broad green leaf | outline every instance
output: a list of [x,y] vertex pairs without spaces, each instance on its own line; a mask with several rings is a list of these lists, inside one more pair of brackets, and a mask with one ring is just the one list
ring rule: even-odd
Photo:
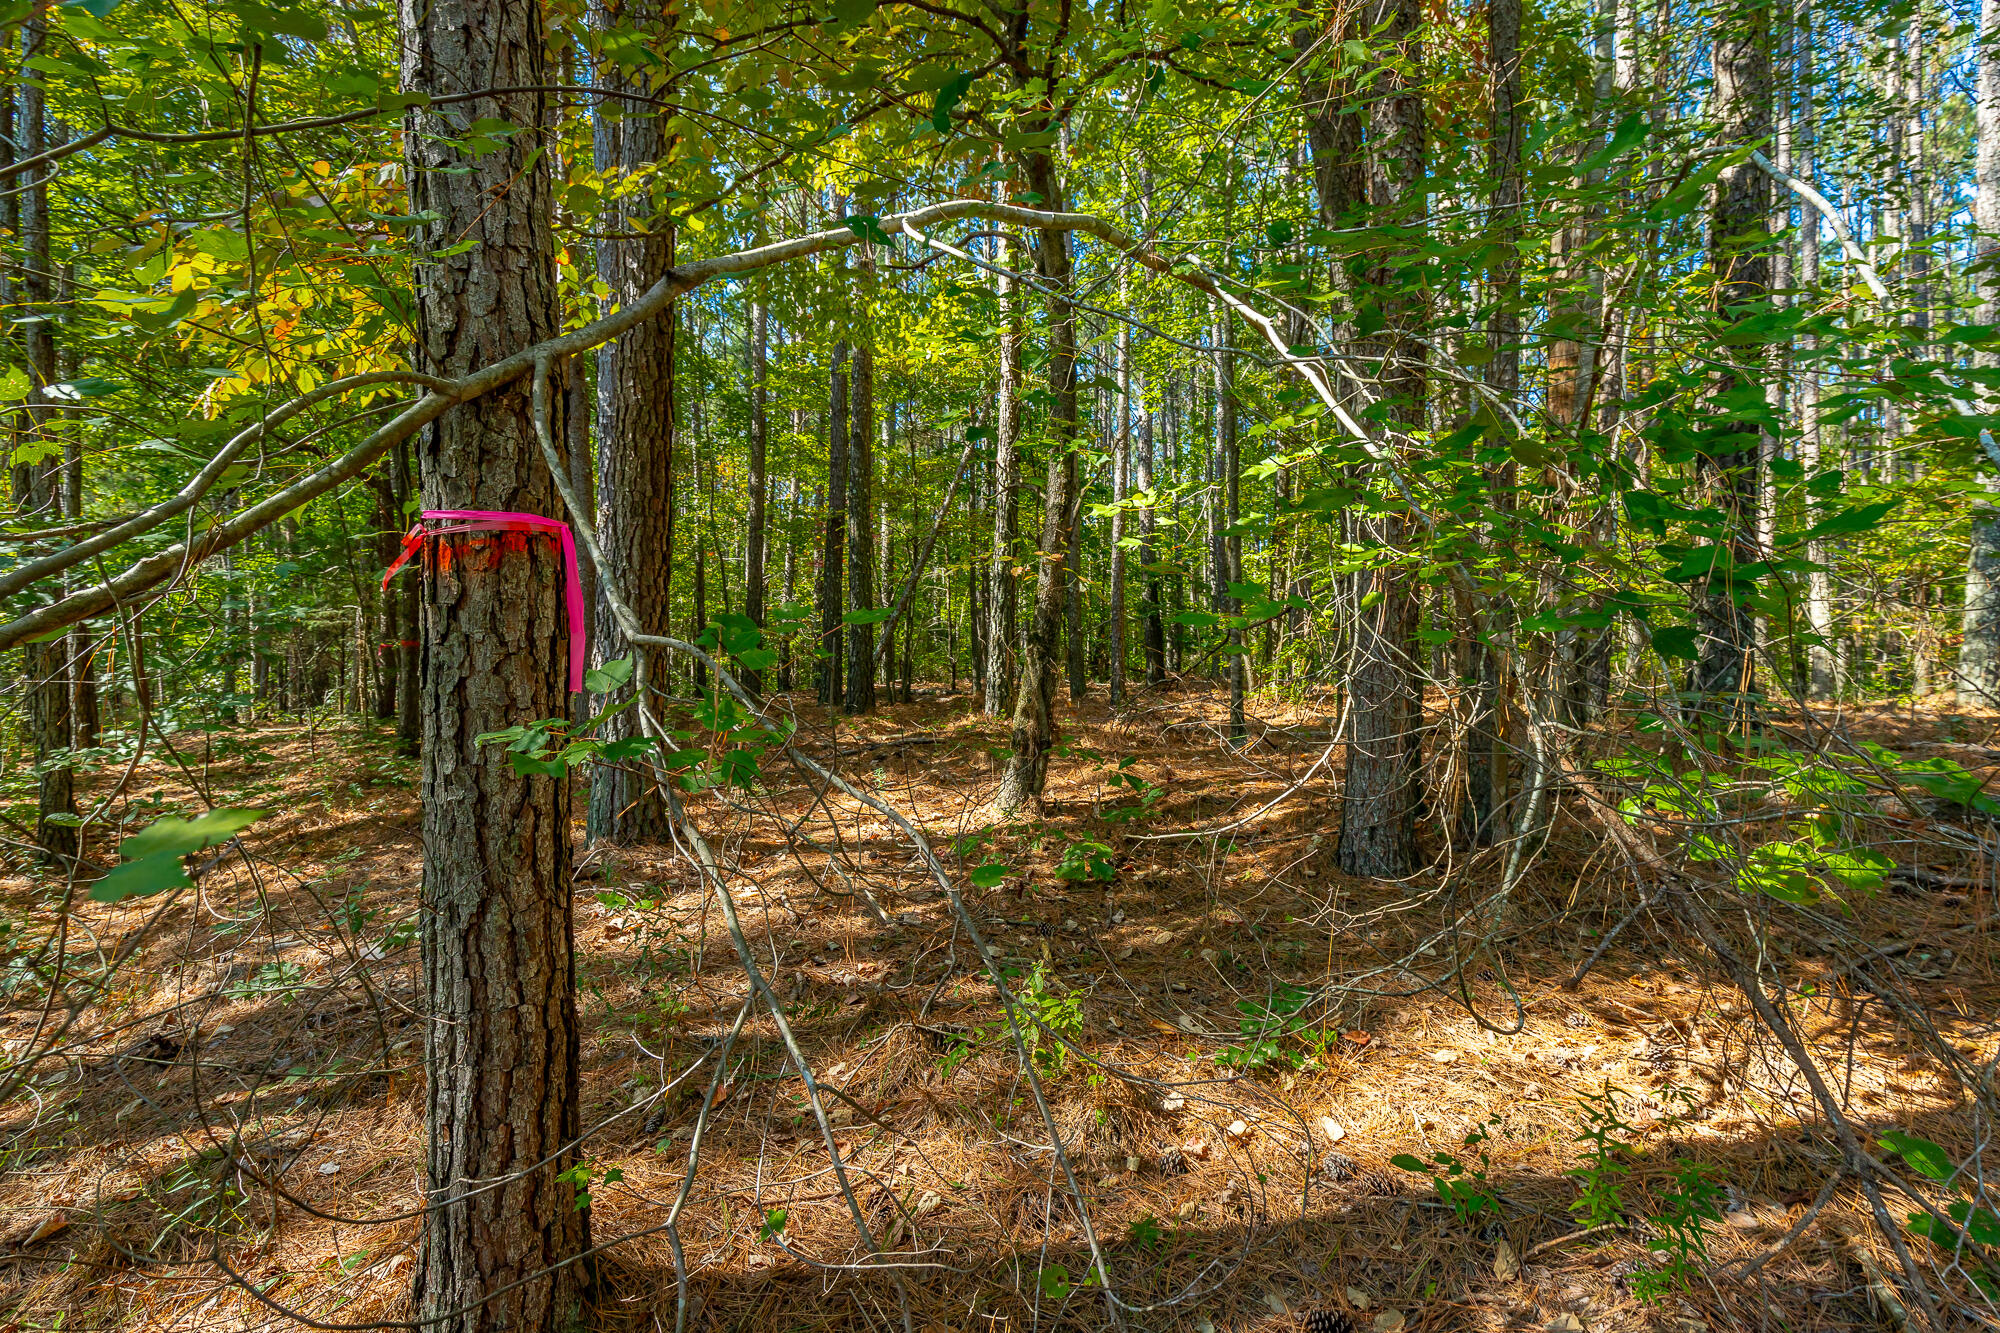
[[190,854],[227,840],[269,813],[263,809],[225,807],[216,809],[192,820],[168,818],[159,821],[122,843],[121,852],[126,857],[136,859],[164,852],[178,856]]
[[1956,1169],[1951,1158],[1940,1145],[1898,1130],[1884,1132],[1879,1141],[1880,1145],[1899,1156],[1915,1170],[1930,1179],[1942,1182],[1951,1179]]

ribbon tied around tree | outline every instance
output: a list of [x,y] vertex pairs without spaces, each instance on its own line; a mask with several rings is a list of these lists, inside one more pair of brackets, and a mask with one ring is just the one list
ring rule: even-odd
[[572,529],[566,522],[530,513],[506,511],[458,510],[423,510],[418,521],[403,538],[403,551],[383,575],[382,585],[385,590],[389,581],[421,548],[425,539],[471,532],[513,532],[542,533],[558,537],[564,561],[566,582],[565,593],[569,634],[569,693],[582,692],[586,653],[586,636],[579,566]]

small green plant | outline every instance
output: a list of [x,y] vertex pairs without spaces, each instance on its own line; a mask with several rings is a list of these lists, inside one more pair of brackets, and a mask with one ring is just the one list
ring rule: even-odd
[[1309,1020],[1304,1011],[1314,995],[1314,991],[1285,983],[1265,1001],[1242,999],[1235,1004],[1242,1017],[1239,1026],[1243,1040],[1240,1045],[1224,1049],[1215,1056],[1217,1066],[1248,1070],[1274,1063],[1294,1063],[1298,1056],[1286,1049],[1285,1040],[1308,1028]]
[[1477,1151],[1477,1163],[1466,1161],[1450,1152],[1435,1152],[1429,1163],[1410,1154],[1399,1154],[1391,1159],[1392,1164],[1404,1170],[1429,1176],[1439,1197],[1462,1223],[1499,1209],[1499,1199],[1488,1189],[1488,1175],[1491,1165],[1490,1153],[1485,1146],[1499,1133],[1500,1117],[1495,1115],[1478,1124],[1463,1140],[1464,1149]]
[[264,964],[250,977],[231,986],[225,993],[231,998],[246,998],[258,995],[275,995],[283,1002],[288,1002],[304,988],[304,970],[300,964],[288,961],[281,961]]
[[1681,1158],[1673,1172],[1674,1189],[1664,1197],[1662,1210],[1648,1217],[1659,1234],[1647,1241],[1647,1248],[1662,1260],[1655,1270],[1633,1274],[1631,1286],[1634,1296],[1644,1303],[1658,1303],[1672,1294],[1687,1290],[1708,1256],[1708,1228],[1721,1220],[1726,1192],[1703,1165]]
[[1976,1262],[1981,1247],[2000,1250],[2000,1218],[1979,1185],[1980,1172],[1957,1164],[1940,1145],[1894,1129],[1882,1135],[1879,1145],[1896,1155],[1919,1174],[1941,1185],[1952,1185],[1966,1195],[1943,1206],[1949,1224],[1928,1212],[1913,1212],[1907,1216],[1907,1230],[1941,1248],[1962,1254],[1961,1262],[1973,1282],[1988,1300],[2000,1302],[2000,1268]]
[[1067,881],[1092,880],[1109,883],[1116,877],[1114,854],[1112,848],[1105,843],[1082,839],[1069,845],[1054,872],[1056,878]]
[[608,1168],[600,1174],[587,1163],[579,1162],[556,1176],[558,1182],[571,1185],[575,1190],[574,1209],[579,1212],[587,1210],[592,1204],[590,1191],[594,1183],[609,1185],[623,1181],[624,1175],[621,1169],[616,1167]]
[[1569,1206],[1584,1228],[1623,1224],[1625,1219],[1624,1182],[1632,1167],[1632,1149],[1615,1136],[1631,1131],[1619,1115],[1614,1089],[1607,1085],[1599,1094],[1584,1094],[1578,1099],[1583,1110],[1582,1127],[1574,1141],[1588,1145],[1585,1164],[1569,1173],[1579,1180],[1579,1198]]
[[[1029,1051],[1039,1068],[1048,1073],[1059,1072],[1064,1062],[1065,1049],[1062,1039],[1076,1036],[1082,1029],[1081,996],[1074,994],[1064,994],[1058,988],[1059,984],[1049,975],[1046,963],[1037,963],[1018,995],[1022,1008],[1032,1022],[1024,1035]],[[1056,1040],[1044,1042],[1045,1035]]]

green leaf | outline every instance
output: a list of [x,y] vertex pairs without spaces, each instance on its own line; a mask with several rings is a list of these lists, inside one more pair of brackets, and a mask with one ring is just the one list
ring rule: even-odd
[[67,9],[76,9],[99,19],[105,18],[120,5],[121,0],[62,0],[62,6]]
[[1004,863],[992,862],[975,868],[970,875],[971,884],[979,888],[992,888],[1000,884],[1013,871]]
[[268,810],[224,807],[211,811],[193,820],[165,818],[123,842],[120,852],[128,858],[137,859],[163,852],[179,855],[191,854],[229,839],[267,814]]
[[1044,1297],[1053,1300],[1060,1300],[1068,1295],[1072,1287],[1071,1275],[1063,1265],[1052,1265],[1039,1271],[1037,1279],[1038,1285]]
[[1879,1141],[1881,1146],[1898,1155],[1915,1170],[1933,1180],[1948,1181],[1955,1173],[1955,1163],[1940,1145],[1898,1130],[1885,1131]]
[[584,672],[584,686],[589,692],[600,694],[609,693],[628,684],[634,674],[636,662],[634,658],[622,658],[606,661],[601,667],[588,669]]
[[832,25],[842,28],[852,27],[867,21],[874,13],[877,8],[877,0],[833,0],[831,17],[829,21]]
[[1650,132],[1652,127],[1645,120],[1642,114],[1635,112],[1620,122],[1607,145],[1575,169],[1576,178],[1581,179],[1603,168],[1626,151],[1640,143]]
[[1662,657],[1694,660],[1699,656],[1695,632],[1691,626],[1669,626],[1651,630],[1651,644]]
[[951,114],[978,76],[973,71],[961,71],[955,74],[938,89],[933,102],[932,125],[939,135],[949,134],[951,127]]
[[1394,1155],[1391,1159],[1391,1164],[1407,1171],[1429,1174],[1431,1166],[1414,1156],[1406,1153]]
[[885,245],[890,244],[892,239],[881,229],[879,217],[869,215],[853,215],[843,219],[844,225],[859,239]]
[[163,851],[121,864],[96,881],[90,889],[89,897],[97,902],[115,903],[130,897],[150,894],[170,888],[189,886],[192,882],[185,871],[179,854],[169,851]]
[[894,615],[894,608],[876,608],[878,609],[852,611],[845,613],[842,618],[843,625],[854,626],[872,625],[885,622]]
[[760,1238],[769,1241],[784,1231],[788,1221],[788,1210],[774,1207],[769,1209],[760,1227]]
[[20,367],[9,366],[0,371],[0,402],[11,402],[26,398],[32,387],[30,379]]
[[1833,535],[1865,531],[1875,527],[1885,515],[1900,502],[1891,500],[1883,502],[1846,509],[1816,524],[1801,535],[1797,540],[1808,541]]

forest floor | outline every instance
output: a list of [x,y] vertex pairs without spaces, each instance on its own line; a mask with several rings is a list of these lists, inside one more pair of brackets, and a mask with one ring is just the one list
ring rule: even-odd
[[[1892,1328],[1877,1274],[1895,1264],[1848,1184],[1754,1278],[1735,1275],[1808,1215],[1837,1156],[1802,1120],[1795,1072],[1710,964],[1646,917],[1624,932],[1574,992],[1564,984],[1633,899],[1597,831],[1564,813],[1515,897],[1510,931],[1458,981],[1449,943],[1423,945],[1466,905],[1452,875],[1381,884],[1336,872],[1324,701],[1259,702],[1247,751],[1223,745],[1224,698],[1202,686],[1144,696],[1114,719],[1099,699],[1061,718],[1066,738],[1039,818],[995,829],[987,810],[1005,725],[937,690],[806,739],[924,825],[1031,1001],[1074,1048],[1042,1038],[1034,1060],[1117,1282],[1140,1330],[1291,1330],[1316,1311],[1349,1311],[1358,1330]],[[122,964],[6,1116],[0,1199],[0,1328],[238,1329],[289,1325],[214,1267],[218,1251],[270,1301],[336,1326],[405,1319],[424,1159],[416,922],[420,870],[415,768],[372,723],[288,725],[176,739],[187,768],[148,763],[128,787],[131,825],[197,809],[196,777],[218,803],[271,808],[193,895],[79,907],[65,965],[78,976]],[[890,824],[850,802],[832,802],[852,875],[828,875],[828,825],[806,846],[706,795],[691,808],[735,865],[746,928],[833,1103],[840,1146],[878,1241],[919,1264],[905,1278],[918,1329],[1109,1328],[1083,1231],[986,979],[944,899]],[[735,1020],[747,988],[718,907],[668,849],[614,849],[582,856],[575,898],[587,1125],[628,1109],[589,1141],[591,1236],[606,1243],[593,1320],[601,1328],[673,1329],[675,1266],[659,1224],[681,1181],[706,1075],[656,1095]],[[682,1232],[697,1329],[900,1329],[894,1285],[834,1268],[864,1254],[772,1024],[755,1014],[732,1050]],[[1965,1155],[1973,1134],[1954,1082],[1827,959],[1802,946],[1779,966],[1808,992],[1799,1011],[1854,1118],[1874,1133],[1902,1127]],[[1854,929],[1905,965],[1943,1038],[1977,1062],[1994,1056],[2000,996],[1991,881],[1943,866],[1933,887],[1856,899]],[[1843,725],[1889,746],[1940,747],[1976,773],[1993,773],[1996,721],[1883,707],[1844,710]],[[1646,1301],[1671,1231],[1642,1219],[1671,1209],[1687,1161],[1726,1191],[1690,1280]],[[1593,1128],[1614,1144],[1596,1184],[1619,1191],[1631,1225],[1583,1233],[1576,1209]],[[1462,1218],[1394,1155],[1456,1160],[1491,1206]],[[60,892],[22,872],[0,882],[6,915],[45,928]],[[46,991],[17,981],[0,1021],[11,1052],[36,1031]],[[1286,1021],[1287,997],[1334,977],[1349,999]],[[813,808],[806,788],[779,786],[765,804],[796,819]],[[995,861],[1015,873],[973,889],[965,871]]]

